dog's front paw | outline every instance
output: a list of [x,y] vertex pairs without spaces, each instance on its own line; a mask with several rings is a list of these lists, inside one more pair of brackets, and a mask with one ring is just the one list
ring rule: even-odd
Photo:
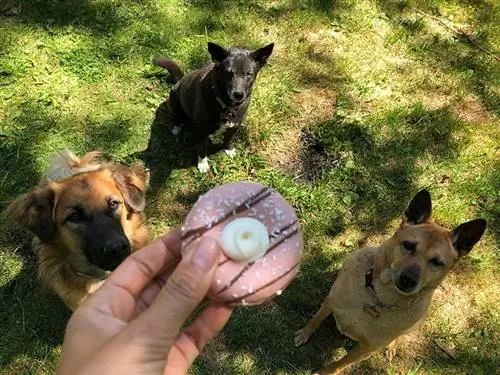
[[297,347],[298,347],[305,344],[309,339],[310,336],[303,328],[295,333],[294,341],[294,345]]
[[181,131],[181,127],[179,126],[172,126],[171,129],[171,133],[175,136],[177,136]]
[[235,157],[237,152],[235,148],[234,147],[230,149],[227,149],[224,151],[227,156],[231,158],[231,159]]
[[207,173],[209,170],[210,169],[207,156],[203,158],[199,158],[198,165],[198,170],[202,173]]

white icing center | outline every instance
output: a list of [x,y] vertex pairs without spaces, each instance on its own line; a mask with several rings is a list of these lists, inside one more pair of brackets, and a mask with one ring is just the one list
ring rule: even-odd
[[239,262],[250,262],[258,259],[263,256],[269,247],[269,236],[267,228],[263,223],[256,219],[248,217],[243,218],[241,217],[233,220],[224,227],[221,237],[222,246],[225,254],[230,258]]

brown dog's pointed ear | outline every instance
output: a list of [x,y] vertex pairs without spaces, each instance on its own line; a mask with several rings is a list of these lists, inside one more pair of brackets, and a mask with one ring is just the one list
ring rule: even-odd
[[405,223],[414,225],[422,223],[426,221],[431,215],[432,207],[431,198],[429,192],[425,189],[419,191],[410,202],[404,214],[403,221]]
[[228,51],[224,48],[212,42],[208,42],[208,50],[212,58],[213,62],[220,62],[224,60],[228,55]]
[[148,182],[148,174],[143,167],[143,166],[137,163],[129,167],[117,167],[113,172],[113,176],[124,197],[125,202],[130,211],[137,212],[142,212],[145,207],[145,194]]
[[255,61],[259,63],[260,67],[266,64],[268,59],[272,52],[274,47],[274,43],[270,44],[254,51],[250,54]]
[[36,235],[42,242],[48,242],[52,239],[55,229],[55,223],[52,215],[54,203],[54,191],[49,187],[37,187],[32,191],[21,196],[11,203],[6,210],[6,215],[14,220]]
[[452,243],[454,248],[458,251],[460,257],[468,254],[476,243],[477,243],[483,234],[485,230],[487,225],[486,220],[482,219],[476,219],[471,221],[464,223],[460,225],[451,232]]

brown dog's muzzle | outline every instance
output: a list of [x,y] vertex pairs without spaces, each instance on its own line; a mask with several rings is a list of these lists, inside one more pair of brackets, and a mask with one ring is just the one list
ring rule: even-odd
[[89,261],[95,265],[101,268],[109,271],[113,270],[129,255],[131,250],[129,241],[124,232],[120,223],[117,219],[105,214],[98,214],[93,217],[88,227],[85,237],[85,242],[86,246],[84,250],[86,256]]

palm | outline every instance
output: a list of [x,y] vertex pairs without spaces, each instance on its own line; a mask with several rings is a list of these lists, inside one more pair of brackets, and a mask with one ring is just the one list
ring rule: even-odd
[[[165,299],[165,285],[175,270],[180,261],[180,237],[178,232],[174,232],[131,256],[115,271],[97,292],[86,301],[73,315],[68,325],[66,336],[70,337],[63,345],[63,354],[73,352],[78,353],[78,362],[73,361],[72,366],[83,365],[90,362],[96,363],[96,357],[106,357],[106,352],[114,352],[109,347],[128,331],[132,332],[131,338],[148,332],[154,334],[158,329],[139,327],[146,320],[154,328],[155,320],[164,321],[154,316],[152,305],[156,300]],[[167,360],[164,373],[185,373],[207,341],[222,328],[230,316],[232,309],[226,306],[210,304],[196,320],[178,336],[179,327],[168,327],[167,332],[162,333],[165,348],[162,358]],[[160,301],[163,305],[175,305],[175,301],[166,304]],[[130,363],[130,365],[141,365],[141,363]],[[147,334],[146,341],[152,336]]]

